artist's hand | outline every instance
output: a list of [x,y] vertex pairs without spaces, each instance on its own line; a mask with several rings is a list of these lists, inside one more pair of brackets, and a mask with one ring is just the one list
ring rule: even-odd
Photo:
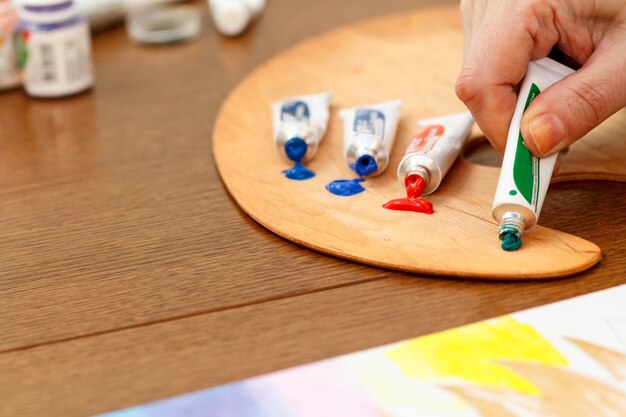
[[515,87],[522,80],[529,60],[547,56],[555,46],[582,66],[578,71],[545,90],[529,106],[522,121],[522,134],[529,151],[538,156],[545,156],[560,151],[583,136],[600,123],[626,105],[626,0],[461,0],[465,41],[464,65],[456,84],[456,94],[466,104],[481,128],[495,148],[504,151],[508,129],[517,99]]

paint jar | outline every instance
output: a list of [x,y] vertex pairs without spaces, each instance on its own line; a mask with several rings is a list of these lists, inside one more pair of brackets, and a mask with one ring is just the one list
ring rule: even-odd
[[20,85],[20,74],[15,46],[15,38],[19,22],[17,15],[9,0],[0,0],[0,91],[14,88]]
[[201,26],[200,14],[194,8],[181,6],[168,6],[169,0],[126,0],[126,23],[129,36],[134,42],[145,44],[164,44],[180,42],[194,38],[199,34]]
[[23,0],[18,12],[21,21],[17,43],[25,90],[30,96],[46,98],[63,97],[84,91],[93,86],[94,78],[91,57],[91,41],[88,23],[79,13],[72,0]]

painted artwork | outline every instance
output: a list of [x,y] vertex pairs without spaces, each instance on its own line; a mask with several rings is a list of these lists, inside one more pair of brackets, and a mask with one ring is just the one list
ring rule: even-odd
[[626,285],[466,326],[274,373],[109,414],[106,417],[422,417],[610,417],[626,416]]

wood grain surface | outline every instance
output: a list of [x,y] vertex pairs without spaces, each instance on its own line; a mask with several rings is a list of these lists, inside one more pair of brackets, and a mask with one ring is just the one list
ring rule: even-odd
[[[402,13],[349,26],[316,37],[286,51],[258,68],[237,87],[225,102],[216,121],[213,137],[214,155],[219,172],[227,188],[246,213],[270,230],[292,241],[323,252],[368,264],[407,271],[450,276],[508,279],[546,278],[570,275],[591,267],[601,258],[600,248],[591,242],[539,225],[525,232],[521,249],[514,252],[502,251],[498,237],[498,226],[490,211],[500,172],[498,168],[477,165],[460,159],[437,191],[428,197],[436,211],[431,216],[382,209],[383,203],[405,196],[404,188],[397,183],[396,170],[406,147],[416,133],[416,120],[461,112],[465,107],[454,95],[454,85],[462,60],[463,40],[458,7],[447,6]],[[349,198],[334,196],[323,187],[335,179],[356,176],[347,167],[343,153],[343,127],[337,110],[396,99],[402,99],[399,127],[388,169],[381,175],[364,182],[365,192]],[[272,129],[269,104],[281,98],[323,92],[333,92],[329,126],[315,159],[307,163],[318,175],[307,181],[290,181],[280,173],[291,164],[282,160],[272,144]],[[626,110],[617,114],[573,146],[561,161],[564,178],[609,179],[626,180]]]
[[262,18],[240,39],[225,39],[217,35],[206,19],[205,1],[194,4],[203,11],[205,25],[199,40],[165,48],[143,48],[129,43],[122,27],[104,33],[94,38],[97,84],[93,91],[73,98],[51,101],[28,100],[20,91],[0,94],[0,395],[0,416],[88,416],[384,343],[394,341],[617,285],[626,282],[625,184],[587,181],[553,185],[542,215],[542,225],[594,242],[604,251],[600,264],[572,278],[542,282],[465,281],[408,274],[361,265],[299,247],[269,232],[248,217],[228,195],[218,177],[212,161],[211,133],[216,113],[227,94],[244,76],[270,57],[301,40],[342,24],[435,3],[415,0],[294,2],[287,0],[272,0]]

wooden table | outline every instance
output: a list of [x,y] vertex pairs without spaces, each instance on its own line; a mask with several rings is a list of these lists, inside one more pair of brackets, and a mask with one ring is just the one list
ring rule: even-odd
[[19,90],[0,96],[0,416],[86,416],[192,391],[283,368],[399,340],[626,283],[625,184],[584,182],[554,185],[542,214],[542,224],[589,239],[603,248],[603,262],[586,273],[566,279],[543,282],[487,282],[417,276],[355,264],[301,248],[266,231],[241,211],[224,190],[211,159],[211,131],[217,110],[228,92],[259,63],[298,41],[343,23],[438,2],[409,0],[300,2],[273,0],[261,20],[239,39],[220,38],[207,20],[203,2],[194,4],[205,12],[205,25],[200,38],[192,43],[160,48],[140,47],[129,42],[123,28],[113,29],[94,38],[97,85],[92,92],[65,100],[46,101],[27,99]]

